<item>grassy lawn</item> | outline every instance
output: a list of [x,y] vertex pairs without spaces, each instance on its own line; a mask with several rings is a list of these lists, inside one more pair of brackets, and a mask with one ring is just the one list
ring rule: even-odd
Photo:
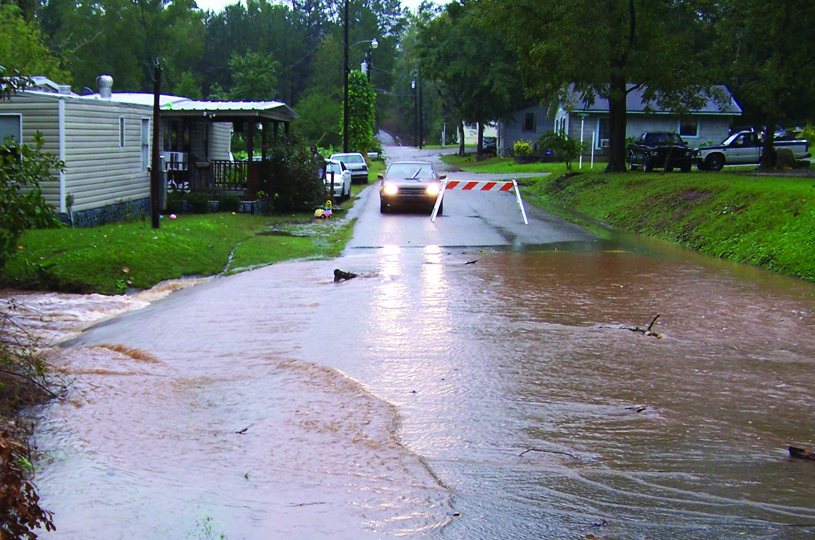
[[754,174],[754,167],[719,172],[663,173],[632,172],[607,174],[599,171],[567,177],[552,175],[543,178],[523,190],[525,199],[543,206],[551,205],[576,211],[616,227],[671,241],[714,256],[769,269],[815,282],[815,185],[814,176]]
[[[476,161],[475,154],[460,156],[453,154],[442,156],[441,160],[446,163],[457,167],[465,171],[479,173],[487,173],[510,174],[517,173],[521,174],[530,173],[547,173],[558,175],[565,173],[566,169],[565,164],[559,163],[551,163],[515,164],[512,158],[492,157],[478,161]],[[576,170],[578,165],[575,163],[572,167]],[[599,166],[595,162],[595,169]],[[587,167],[584,162],[584,171]]]
[[147,289],[164,280],[196,275],[207,276],[261,266],[284,260],[302,258],[329,258],[337,256],[350,237],[353,223],[339,220],[345,212],[337,211],[333,219],[316,221],[311,213],[272,217],[225,213],[200,215],[181,215],[176,219],[162,218],[160,229],[152,230],[149,220],[79,229],[70,228],[28,231],[21,239],[17,254],[0,273],[0,286],[90,293],[118,294],[130,287]]

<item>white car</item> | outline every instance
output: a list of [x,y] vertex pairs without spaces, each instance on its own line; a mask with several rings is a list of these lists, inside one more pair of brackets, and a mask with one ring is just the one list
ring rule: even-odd
[[333,194],[336,199],[342,201],[350,198],[351,192],[352,176],[350,172],[341,161],[333,160],[326,160],[326,167],[325,182],[326,186],[330,185],[333,176]]
[[351,173],[353,183],[366,184],[368,183],[368,166],[364,157],[359,153],[338,153],[330,156],[330,159],[340,161],[344,163],[346,167]]

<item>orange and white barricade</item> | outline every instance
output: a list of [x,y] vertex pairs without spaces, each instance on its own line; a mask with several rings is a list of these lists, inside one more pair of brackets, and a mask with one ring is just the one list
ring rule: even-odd
[[498,191],[505,192],[514,189],[517,202],[525,224],[528,225],[528,220],[518,186],[516,180],[484,181],[443,180],[443,188],[439,192],[432,214],[431,219],[434,223],[445,192],[449,190],[478,191],[482,192],[491,191]]

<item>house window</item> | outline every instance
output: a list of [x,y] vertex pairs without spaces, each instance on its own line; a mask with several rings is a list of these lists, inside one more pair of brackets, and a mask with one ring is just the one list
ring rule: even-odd
[[697,117],[689,117],[685,118],[681,118],[679,121],[679,134],[683,137],[688,137],[695,138],[699,136],[699,123]]
[[150,120],[146,118],[141,118],[141,172],[147,172],[150,161],[150,155],[149,151],[150,145]]
[[524,132],[536,132],[536,118],[534,113],[529,112],[525,113],[523,125],[522,130]]
[[598,127],[597,148],[608,148],[609,144],[610,134],[610,129],[609,118],[605,117],[598,118]]
[[19,143],[21,142],[21,127],[22,119],[21,115],[0,115],[0,146],[5,146],[7,139],[11,139]]
[[125,145],[125,117],[119,117],[119,147],[124,149]]

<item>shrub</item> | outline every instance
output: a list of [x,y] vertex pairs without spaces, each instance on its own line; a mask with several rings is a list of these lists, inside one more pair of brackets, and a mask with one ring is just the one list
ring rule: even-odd
[[586,143],[570,138],[566,133],[550,131],[542,135],[538,142],[541,147],[548,151],[551,151],[556,161],[565,162],[568,172],[572,172],[571,162],[580,156],[586,148]]
[[183,212],[183,207],[184,193],[177,191],[170,191],[167,193],[166,204],[166,212],[171,213],[179,214]]
[[242,204],[240,197],[234,194],[228,193],[222,195],[219,199],[217,205],[217,212],[236,212],[240,211]]
[[195,214],[202,214],[209,213],[211,210],[210,198],[208,194],[201,192],[191,192],[186,194],[185,198],[189,206],[191,212]]
[[533,147],[531,141],[518,140],[520,141],[515,142],[513,146],[514,154],[517,156],[528,156],[532,155],[533,151]]
[[270,150],[268,156],[272,169],[271,185],[263,187],[263,191],[271,194],[274,210],[278,212],[309,210],[316,204],[322,201],[325,193],[324,179],[319,173],[319,165],[317,159],[312,155],[310,148],[300,136],[292,134],[280,139]]
[[52,207],[45,202],[40,189],[40,183],[51,179],[51,170],[62,170],[64,165],[57,157],[41,151],[44,141],[42,133],[37,132],[34,138],[35,144],[34,148],[12,140],[0,141],[0,269],[4,266],[9,257],[17,252],[17,242],[25,229],[55,227],[60,225]]

